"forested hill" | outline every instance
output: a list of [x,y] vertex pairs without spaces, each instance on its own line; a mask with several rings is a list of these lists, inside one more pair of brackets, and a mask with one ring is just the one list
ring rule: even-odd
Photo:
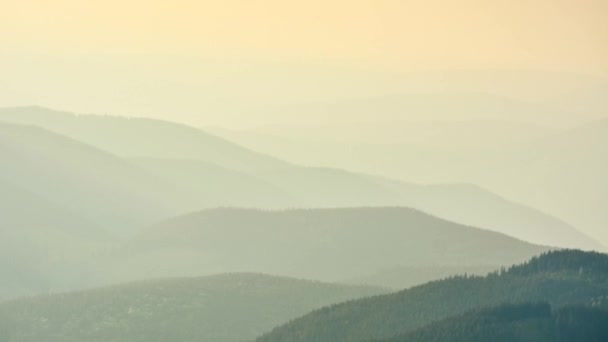
[[483,277],[460,276],[430,283],[392,294],[345,303],[317,310],[274,330],[258,339],[259,342],[283,341],[307,341],[324,342],[357,341],[388,338],[415,330],[435,321],[464,313],[470,310],[510,302],[514,303],[546,301],[557,308],[566,305],[587,305],[600,303],[608,299],[608,255],[597,253],[566,250],[547,253],[524,264]]
[[379,288],[348,286],[256,274],[224,274],[210,277],[151,280],[90,290],[20,299],[0,304],[0,341],[23,342],[193,342],[197,341],[238,342],[252,339],[263,332],[321,306],[385,292]]
[[578,341],[595,342],[608,341],[608,310],[600,308],[595,308],[579,306],[560,308],[554,311],[548,303],[525,303],[514,305],[502,305],[486,309],[481,309],[431,324],[414,332],[382,341],[383,342],[524,342],[532,341],[539,342],[567,342]]

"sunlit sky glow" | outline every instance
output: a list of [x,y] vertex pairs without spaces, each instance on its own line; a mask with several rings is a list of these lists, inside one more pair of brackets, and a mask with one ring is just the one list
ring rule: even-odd
[[[257,65],[288,65],[287,70],[297,69],[299,65],[320,65],[330,68],[350,68],[354,70],[386,73],[437,70],[490,69],[565,72],[603,78],[608,77],[608,2],[601,0],[543,0],[533,1],[443,0],[412,1],[402,0],[309,0],[305,1],[259,0],[188,1],[122,0],[89,1],[73,0],[3,0],[0,12],[0,83],[0,105],[34,104],[86,111],[159,115],[171,107],[153,103],[159,94],[165,94],[166,101],[184,102],[176,108],[185,116],[176,118],[187,121],[196,113],[218,108],[223,103],[236,101],[223,94],[210,96],[203,100],[214,105],[193,108],[190,100],[181,98],[183,93],[208,92],[217,86],[199,84],[203,78],[225,78],[221,71],[208,72],[210,60],[214,63],[246,65],[249,71]],[[276,95],[277,102],[290,100],[302,89],[295,87]],[[234,88],[247,88],[255,77],[245,80],[237,77]],[[151,81],[166,83],[154,86],[156,92],[147,92]],[[207,118],[212,125],[223,121]],[[364,91],[351,93],[352,97],[360,96]],[[184,57],[190,61],[186,67],[183,63]],[[235,90],[235,99],[243,97]],[[268,88],[271,95],[276,88]],[[239,119],[232,118],[228,125]]]

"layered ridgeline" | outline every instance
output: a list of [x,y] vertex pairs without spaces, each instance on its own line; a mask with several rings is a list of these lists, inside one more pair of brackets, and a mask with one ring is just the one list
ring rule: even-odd
[[[343,168],[355,171],[372,173],[407,181],[428,182],[472,182],[503,196],[559,217],[606,243],[608,239],[605,227],[608,222],[608,212],[602,209],[608,205],[608,181],[604,175],[608,172],[608,121],[604,109],[603,118],[580,126],[567,129],[545,127],[518,120],[418,121],[386,121],[354,122],[346,120],[339,125],[327,125],[262,127],[248,132],[212,131],[255,149],[293,162]],[[497,108],[508,111],[506,104],[497,104]],[[384,101],[377,101],[375,105],[381,105]]]
[[[121,282],[133,279],[156,277],[211,274],[221,272],[234,272],[249,271],[331,281],[353,282],[360,278],[363,283],[401,288],[444,276],[447,268],[450,274],[494,269],[526,260],[550,248],[534,245],[494,232],[453,223],[412,209],[387,207],[383,208],[354,208],[265,211],[249,209],[220,209],[206,210],[168,220],[150,228],[111,254],[115,261],[107,265],[108,282]],[[377,272],[400,268],[403,272],[386,284],[383,277],[376,277]],[[411,274],[411,267],[427,269],[425,274]]]
[[553,312],[549,303],[526,303],[514,305],[503,305],[495,307],[475,310],[471,312],[434,323],[408,334],[381,341],[384,342],[484,342],[488,341],[505,342],[522,342],[526,341],[543,342],[602,341],[608,340],[608,309],[578,306],[559,308]]
[[[145,222],[149,223],[175,212],[176,208],[172,207],[170,199],[176,195],[171,192],[170,184],[150,175],[120,158],[97,148],[46,130],[38,127],[0,123],[0,156],[2,163],[0,170],[0,182],[22,189],[90,221],[103,228],[111,229],[116,232],[132,230],[136,226]],[[29,211],[26,206],[14,212],[29,215],[38,214]],[[1,201],[11,201],[10,194],[0,193]],[[91,230],[95,227],[82,226],[82,230]]]
[[0,340],[16,342],[78,342],[82,341],[95,342],[209,341],[222,342],[237,342],[250,340],[267,330],[321,306],[361,297],[384,293],[382,289],[366,287],[355,287],[255,274],[233,274],[198,278],[153,280],[84,291],[28,298],[0,304]]
[[[459,273],[482,274],[524,260],[550,248],[530,244],[498,233],[453,223],[408,208],[369,208],[268,211],[241,209],[211,209],[165,221],[124,242],[115,240],[91,228],[96,226],[75,215],[24,191],[12,189],[12,200],[2,207],[9,215],[2,216],[0,274],[6,279],[1,288],[0,299],[37,293],[62,291],[105,284],[160,277],[206,275],[227,272],[253,271],[356,284],[368,284],[400,289]],[[18,214],[18,208],[28,207],[26,215]]]
[[147,157],[202,160],[217,165],[236,170],[246,170],[271,169],[288,165],[284,162],[252,151],[192,127],[167,121],[141,118],[134,118],[100,115],[77,115],[70,113],[55,111],[37,107],[21,107],[0,109],[0,120],[17,124],[34,125],[99,148],[121,157]]
[[515,166],[510,169],[494,173],[494,177],[490,177],[482,183],[501,193],[547,212],[558,213],[563,218],[579,227],[585,227],[585,231],[594,232],[593,236],[599,238],[601,242],[608,241],[608,233],[605,227],[608,223],[608,211],[604,210],[608,205],[608,180],[605,176],[608,172],[608,117],[549,137],[531,146],[526,146],[519,158]]
[[[193,253],[189,247],[178,252],[179,246],[171,250],[167,258],[162,257],[165,248],[152,249],[134,256],[130,254],[124,260],[114,258],[106,272],[90,272],[101,263],[104,267],[116,248],[108,247],[113,241],[109,234],[122,236],[131,234],[147,223],[171,214],[219,202],[203,205],[190,197],[211,199],[224,192],[220,185],[209,193],[202,181],[222,179],[218,184],[243,192],[256,188],[274,203],[293,203],[283,190],[258,178],[210,164],[208,177],[197,168],[200,161],[192,162],[195,166],[191,172],[192,186],[176,187],[170,178],[161,178],[162,167],[148,171],[137,164],[96,148],[34,126],[0,124],[0,155],[5,163],[0,170],[0,202],[4,204],[0,210],[4,213],[0,218],[0,240],[3,246],[0,272],[11,280],[4,283],[0,297],[70,289],[98,284],[100,280],[136,280],[144,277],[166,275],[167,271],[175,275],[209,274],[227,271],[224,261],[205,257],[200,259],[202,248]],[[384,188],[365,185],[364,178],[336,171],[331,178],[334,185],[353,190],[351,196],[357,198],[374,191],[381,192]],[[387,282],[368,279],[363,282],[404,287],[446,274],[431,269],[429,277],[413,280],[407,271],[395,281]],[[532,247],[515,258],[491,258],[483,261],[486,269],[518,261],[540,252],[543,248]],[[422,266],[412,259],[407,262],[382,264],[378,262],[365,270],[370,273],[403,266]],[[316,174],[323,176],[324,172],[312,172],[309,176],[306,168],[293,168],[302,174],[291,184],[297,184],[308,177],[310,188],[321,187],[322,183],[315,184]],[[249,269],[247,263],[239,264],[235,262],[227,266],[238,271],[258,270],[275,273],[276,268],[270,264],[255,264],[260,269]],[[384,219],[380,215],[372,222],[368,222],[369,235],[374,235],[373,229]],[[232,253],[231,241],[221,240],[227,243],[219,245],[223,253]],[[264,197],[255,192],[248,195],[251,206]],[[370,275],[365,273],[348,273],[343,280]],[[341,244],[333,244],[334,254],[341,254]],[[143,267],[129,270],[122,266],[130,263]],[[227,224],[233,224],[229,215],[220,215]],[[467,265],[452,265],[465,267],[457,270],[472,272]],[[191,267],[193,263],[204,263],[205,267]],[[160,266],[156,267],[148,259],[157,260]],[[327,190],[339,196],[343,191]],[[403,225],[414,225],[405,218]],[[93,258],[97,259],[94,267],[90,266]],[[411,240],[412,235],[399,237]],[[244,223],[240,229],[246,231],[247,227]],[[514,245],[527,245],[518,241]],[[339,215],[333,220],[340,221]]]
[[[37,108],[0,109],[0,121],[38,126],[55,133],[37,132],[44,139],[52,139],[57,147],[62,137],[65,148],[43,151],[28,149],[32,153],[45,153],[41,156],[34,154],[26,161],[37,169],[44,170],[49,159],[48,155],[58,155],[53,161],[51,170],[64,170],[66,175],[50,179],[31,172],[13,173],[8,179],[16,184],[27,185],[29,190],[46,195],[56,193],[64,203],[81,210],[99,222],[107,222],[111,228],[124,226],[118,219],[137,225],[153,222],[159,216],[169,216],[191,211],[220,206],[269,208],[311,207],[380,206],[402,205],[415,208],[453,221],[496,231],[535,243],[564,247],[603,249],[601,245],[560,220],[530,208],[511,202],[477,187],[468,185],[424,185],[410,184],[334,169],[297,166],[254,152],[191,127],[158,120],[70,114]],[[42,145],[38,138],[31,136],[34,129],[29,127],[29,140],[15,141],[16,137],[5,134],[6,144],[13,145],[14,154],[21,154],[20,148],[34,144]],[[81,191],[82,199],[74,200],[69,190],[65,193],[57,191],[52,184],[57,184]],[[77,149],[83,150],[87,147],[94,160],[72,152],[78,142],[83,145]],[[78,183],[83,177],[91,182]],[[110,196],[106,193],[110,190],[117,193]],[[98,153],[105,150],[104,158]],[[20,126],[13,125],[11,131]]]
[[515,303],[526,302],[548,302],[556,309],[568,305],[605,306],[608,296],[608,255],[596,253],[576,251],[559,251],[549,253],[521,265],[483,277],[473,277],[461,276],[430,283],[392,294],[353,301],[320,309],[282,326],[259,338],[257,342],[284,341],[313,341],[318,342],[363,341],[375,339],[384,339],[412,332],[433,322],[464,313],[470,310],[501,304],[507,302]]

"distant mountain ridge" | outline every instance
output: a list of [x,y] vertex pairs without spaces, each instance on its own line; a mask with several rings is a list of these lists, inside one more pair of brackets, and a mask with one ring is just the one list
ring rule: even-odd
[[88,114],[84,115],[57,111],[36,107],[17,107],[19,108],[0,109],[0,121],[5,121],[22,124],[36,125],[51,131],[99,148],[121,157],[148,157],[202,160],[222,166],[242,171],[247,170],[268,169],[287,166],[290,164],[268,156],[260,154],[195,128],[185,125],[172,122],[153,119]]
[[[500,232],[533,242],[565,247],[600,249],[604,247],[565,223],[535,210],[508,201],[479,188],[465,185],[437,185],[427,186],[405,183],[334,169],[301,167],[256,153],[191,127],[158,120],[70,114],[33,107],[0,109],[0,121],[9,121],[38,126],[82,141],[108,153],[107,160],[119,160],[131,170],[124,169],[125,174],[115,174],[117,186],[124,179],[136,179],[135,183],[117,187],[125,191],[127,197],[142,193],[154,210],[135,208],[138,214],[129,220],[136,224],[149,223],[162,216],[166,217],[200,209],[222,206],[254,207],[261,208],[383,206],[401,205],[416,208],[451,220]],[[83,166],[79,171],[84,174],[96,171]],[[63,143],[69,147],[76,142],[66,139]],[[132,206],[140,201],[129,200],[126,206]],[[104,185],[94,190],[98,192],[108,186]],[[111,226],[118,226],[114,216]],[[132,187],[137,184],[143,185],[136,189]],[[127,160],[118,156],[132,158]]]
[[[251,131],[237,132],[216,129],[211,131],[258,150],[297,163],[341,168],[408,181],[439,183],[475,183],[492,192],[509,199],[558,217],[605,244],[608,243],[608,236],[604,228],[608,222],[605,208],[608,204],[608,186],[606,182],[608,139],[608,120],[604,109],[603,114],[588,122],[575,121],[561,128],[551,127],[553,120],[546,121],[547,127],[539,127],[520,119],[494,121],[480,120],[458,121],[378,121],[360,122],[349,120],[330,126],[262,127]],[[520,112],[508,112],[510,117]],[[499,110],[506,109],[498,105]]]

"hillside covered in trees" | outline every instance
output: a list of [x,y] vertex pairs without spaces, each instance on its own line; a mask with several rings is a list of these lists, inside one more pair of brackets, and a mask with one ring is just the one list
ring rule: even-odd
[[433,322],[464,313],[470,310],[506,303],[535,302],[548,302],[556,309],[570,305],[603,306],[608,298],[608,255],[590,252],[572,251],[567,250],[551,252],[535,258],[524,264],[495,272],[485,277],[471,276],[460,276],[433,282],[396,293],[353,301],[323,308],[295,320],[260,337],[257,342],[289,341],[346,342],[388,338],[413,331]]
[[0,341],[23,342],[163,342],[171,341],[190,342],[199,341],[238,342],[252,339],[263,332],[318,307],[347,300],[387,292],[381,288],[347,286],[255,274],[229,274],[200,278],[151,280],[84,291],[34,297],[0,303]]
[[521,304],[512,304],[477,310],[428,325],[411,333],[388,339],[381,342],[484,342],[488,341],[503,342],[569,342],[576,341],[599,342],[608,340],[608,313],[607,309],[580,306],[564,307],[553,311],[549,303],[525,303]]

